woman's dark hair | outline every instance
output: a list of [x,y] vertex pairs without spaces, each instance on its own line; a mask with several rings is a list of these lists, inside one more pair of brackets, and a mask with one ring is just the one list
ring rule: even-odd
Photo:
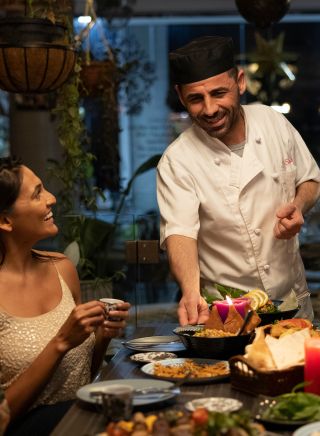
[[[12,157],[5,157],[0,159],[0,214],[8,212],[11,208],[15,202],[18,197],[20,190],[22,181],[21,172],[21,165],[22,165],[20,160]],[[4,261],[5,257],[5,247],[0,236],[0,265],[2,265]]]
[[20,160],[10,157],[6,157],[4,158],[0,158],[0,213],[9,211],[15,202],[19,194],[22,182],[21,173],[20,169],[22,164]]
[[[21,160],[13,157],[5,157],[0,159],[0,214],[4,213],[8,213],[14,204],[18,197],[20,192],[22,181],[21,168],[22,164]],[[6,250],[0,234],[0,266],[4,263],[6,252]],[[40,260],[47,260],[50,258],[56,258],[53,256],[32,251],[32,256]]]

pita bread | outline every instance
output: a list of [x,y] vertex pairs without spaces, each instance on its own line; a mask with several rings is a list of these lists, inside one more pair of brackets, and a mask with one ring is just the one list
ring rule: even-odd
[[278,339],[268,335],[265,339],[266,344],[270,352],[275,363],[276,369],[280,370],[286,368],[304,363],[305,357],[304,345],[306,338],[310,338],[310,330],[307,328],[302,330],[283,336]]
[[224,323],[224,331],[232,333],[237,333],[241,327],[244,321],[242,317],[239,313],[235,308],[234,305],[230,305],[228,315]]
[[210,312],[209,318],[206,322],[205,324],[205,328],[209,329],[213,329],[220,330],[224,331],[224,325],[221,319],[218,311],[216,306],[214,304]]
[[255,333],[255,338],[252,344],[246,345],[246,352],[245,357],[250,365],[258,371],[262,370],[266,371],[275,369],[275,363],[268,347],[265,340],[265,327],[259,327],[261,328],[256,328]]

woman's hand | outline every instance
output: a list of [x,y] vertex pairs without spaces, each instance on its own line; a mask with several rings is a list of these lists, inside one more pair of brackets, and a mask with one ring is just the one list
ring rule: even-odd
[[121,331],[126,325],[126,321],[129,315],[130,304],[127,302],[117,304],[117,310],[113,310],[109,312],[103,323],[97,330],[97,334],[102,336],[104,338],[111,338],[116,337],[120,335]]
[[105,322],[105,316],[104,303],[97,301],[92,301],[75,306],[67,319],[58,332],[55,338],[58,341],[60,350],[65,352],[79,345],[87,339],[90,335],[94,331]]

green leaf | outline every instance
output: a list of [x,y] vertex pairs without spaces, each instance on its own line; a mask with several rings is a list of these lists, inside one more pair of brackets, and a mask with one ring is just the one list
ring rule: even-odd
[[162,155],[161,154],[157,154],[152,156],[149,159],[143,163],[136,169],[128,183],[126,188],[124,191],[124,195],[128,195],[129,192],[131,188],[131,186],[136,177],[150,170],[150,169],[154,169],[157,166],[160,159]]

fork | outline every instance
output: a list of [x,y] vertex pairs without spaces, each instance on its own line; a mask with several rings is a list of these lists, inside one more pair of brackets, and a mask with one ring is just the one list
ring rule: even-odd
[[169,393],[183,385],[184,383],[188,381],[190,373],[190,371],[188,371],[184,376],[184,377],[177,381],[171,386],[168,388],[158,388],[152,387],[142,388],[138,388],[134,390],[134,394],[143,395],[149,394],[152,393]]

